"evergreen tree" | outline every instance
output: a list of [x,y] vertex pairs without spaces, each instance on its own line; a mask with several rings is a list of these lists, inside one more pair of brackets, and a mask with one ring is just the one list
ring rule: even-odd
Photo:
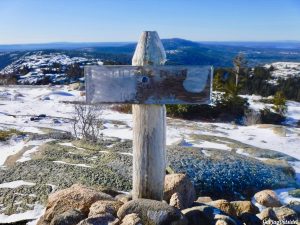
[[286,103],[286,99],[283,92],[281,91],[277,91],[274,96],[273,103],[274,104],[273,109],[282,116],[286,113],[287,109]]
[[213,90],[216,91],[223,91],[223,88],[222,75],[220,72],[218,72],[214,75],[213,82]]

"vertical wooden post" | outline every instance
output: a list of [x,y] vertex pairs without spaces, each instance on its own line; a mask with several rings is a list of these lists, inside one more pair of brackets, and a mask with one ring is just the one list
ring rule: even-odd
[[[133,105],[132,109],[133,111],[133,199],[141,198],[154,199],[159,201],[163,200],[163,194],[166,163],[166,110],[164,105]],[[132,66],[157,65],[163,65],[166,60],[166,54],[157,32],[153,31],[145,31],[142,34],[135,51],[132,61]]]

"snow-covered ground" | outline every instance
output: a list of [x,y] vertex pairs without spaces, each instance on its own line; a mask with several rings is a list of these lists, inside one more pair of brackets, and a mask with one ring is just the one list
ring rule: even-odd
[[[44,128],[49,128],[66,131],[72,131],[70,119],[73,117],[73,105],[64,101],[84,101],[85,97],[81,96],[81,92],[76,90],[70,90],[68,86],[36,86],[34,87],[15,86],[11,87],[0,87],[0,129],[14,128],[23,131],[34,133],[43,133]],[[178,119],[172,119],[168,118],[167,137],[167,144],[169,145],[180,142],[184,145],[206,148],[213,148],[228,151],[232,149],[229,142],[223,141],[218,143],[213,141],[208,140],[194,139],[192,135],[206,135],[218,137],[223,137],[257,147],[285,153],[299,160],[291,163],[295,169],[300,182],[300,129],[295,127],[289,127],[266,125],[241,126],[228,123],[210,123],[190,121],[185,121]],[[105,108],[102,115],[103,119],[105,120],[103,134],[105,138],[116,137],[123,139],[132,139],[132,115],[119,113]],[[30,142],[26,142],[26,139],[13,138],[10,142],[0,144],[0,166],[2,166],[8,157],[19,152],[26,146],[35,146],[24,154],[17,160],[22,161],[30,160],[30,155],[36,151],[38,146],[50,140]],[[14,215],[11,217],[0,214],[0,221],[12,221],[16,218],[36,218],[42,213],[43,209],[40,205],[36,205],[35,209],[27,213],[20,215]],[[300,103],[288,101],[288,116],[291,120],[296,121],[300,119]],[[259,102],[259,96],[247,96],[252,107],[258,110],[264,108],[265,104]],[[17,185],[32,185],[23,181],[13,181],[15,182],[0,184],[0,187],[13,187]],[[285,201],[291,198],[283,190],[279,197]],[[46,115],[35,121],[30,119],[40,115]],[[112,124],[112,120],[121,122],[120,125]],[[55,163],[65,163],[62,160]],[[243,154],[243,150],[237,150]],[[87,165],[75,165],[84,167]],[[61,143],[69,145],[72,143]]]
[[7,224],[17,222],[15,221],[33,220],[35,221],[33,221],[28,223],[28,225],[35,225],[37,222],[37,220],[34,220],[40,218],[43,214],[45,209],[43,205],[37,204],[36,204],[33,210],[30,210],[23,213],[8,215],[0,214],[0,219],[1,223]]
[[[291,101],[287,101],[286,103],[287,107],[286,118],[285,124],[290,125],[296,125],[300,119],[300,102]],[[250,105],[250,108],[258,112],[259,111],[264,109],[265,107],[270,108],[274,105],[270,104],[264,103],[261,101],[263,98],[263,97],[256,95],[241,95],[241,97],[246,98],[247,98]],[[274,97],[270,96],[267,99],[271,100]]]
[[[72,131],[70,121],[73,116],[73,108],[72,104],[63,103],[63,101],[83,101],[84,97],[80,96],[80,91],[74,90],[69,90],[68,86],[61,86],[49,87],[45,86],[33,87],[16,86],[12,87],[0,87],[0,128],[15,128],[19,130],[35,133],[43,133],[42,128],[49,128],[67,131]],[[300,129],[292,127],[283,127],[284,133],[278,133],[274,127],[270,125],[239,126],[234,124],[226,123],[207,123],[203,122],[183,121],[169,118],[167,132],[167,144],[171,144],[179,141],[183,139],[188,140],[191,134],[201,134],[227,137],[248,144],[258,147],[287,153],[300,160]],[[120,113],[106,109],[104,109],[102,116],[105,121],[103,133],[104,137],[117,137],[123,139],[132,139],[132,115]],[[300,120],[300,103],[288,101],[288,117],[295,120]],[[21,141],[15,141],[7,145],[12,154],[21,149],[26,144]],[[228,148],[225,143],[223,145],[205,142],[194,143],[193,144],[201,147],[214,147],[226,150]],[[254,101],[257,96],[248,96],[249,102],[254,109],[264,108],[265,104]],[[109,122],[111,120],[118,120],[128,125],[122,125],[116,126]],[[43,114],[47,116],[37,121],[31,121],[30,118]],[[3,162],[3,152],[1,152],[1,162]]]

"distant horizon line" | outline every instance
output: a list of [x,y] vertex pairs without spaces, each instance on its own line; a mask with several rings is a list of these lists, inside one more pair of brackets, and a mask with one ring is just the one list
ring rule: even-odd
[[[25,45],[37,45],[58,44],[124,44],[137,43],[137,41],[50,41],[48,42],[34,42],[14,43],[0,43],[0,46]],[[175,37],[173,38],[161,38],[161,40],[165,40],[178,39],[185,40],[197,43],[202,43],[200,42],[207,43],[289,43],[287,42],[294,43],[300,43],[300,40],[208,40],[196,40],[198,41],[182,38]]]

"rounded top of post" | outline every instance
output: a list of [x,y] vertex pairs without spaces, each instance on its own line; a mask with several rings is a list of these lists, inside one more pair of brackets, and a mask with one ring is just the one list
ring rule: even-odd
[[162,43],[156,31],[144,31],[141,36],[138,43],[137,44],[134,55],[132,59],[132,65],[134,66],[155,65],[163,65],[166,61],[166,54]]

